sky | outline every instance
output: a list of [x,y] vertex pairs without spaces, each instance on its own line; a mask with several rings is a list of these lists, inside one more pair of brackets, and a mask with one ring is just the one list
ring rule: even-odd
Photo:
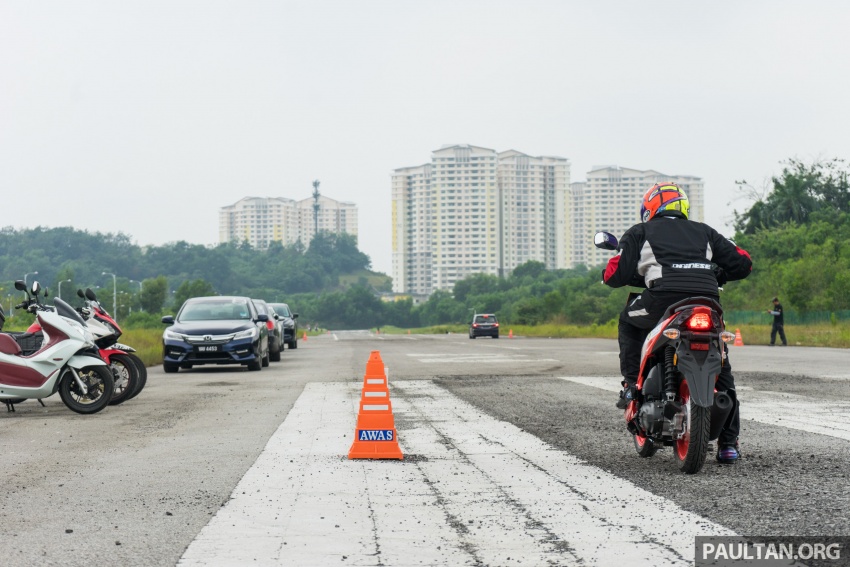
[[731,236],[732,210],[745,211],[751,202],[734,182],[744,180],[761,190],[790,157],[806,161],[850,157],[850,2],[768,0],[699,2],[612,0],[254,1],[0,0],[0,225],[19,228],[72,226],[85,231],[128,234],[140,246],[179,241],[213,245],[218,242],[218,210],[248,195],[307,199],[317,178],[324,196],[358,204],[360,245],[378,271],[391,273],[391,174],[393,169],[423,164],[442,145],[460,143],[570,159],[572,181],[582,181],[592,166],[606,164],[702,177],[706,190],[706,221]]

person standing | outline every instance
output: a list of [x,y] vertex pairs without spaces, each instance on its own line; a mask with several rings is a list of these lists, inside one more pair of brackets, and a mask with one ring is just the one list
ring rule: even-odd
[[766,312],[773,316],[773,322],[770,339],[770,346],[774,346],[777,332],[782,342],[782,346],[787,346],[787,342],[784,330],[784,321],[783,308],[777,297],[773,297],[773,309]]

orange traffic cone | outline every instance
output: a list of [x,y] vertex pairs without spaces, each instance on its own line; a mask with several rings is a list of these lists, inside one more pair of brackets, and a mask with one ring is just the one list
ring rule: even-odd
[[383,364],[379,351],[373,351],[367,364],[364,379],[354,440],[349,451],[348,459],[403,459],[403,454],[398,444],[388,386]]
[[509,338],[513,338],[513,332],[511,328],[509,331]]
[[304,331],[302,338],[303,341],[307,341],[308,339],[306,331]]
[[743,343],[741,334],[739,329],[736,329],[735,335],[735,339],[733,345],[734,346],[744,346],[744,343]]

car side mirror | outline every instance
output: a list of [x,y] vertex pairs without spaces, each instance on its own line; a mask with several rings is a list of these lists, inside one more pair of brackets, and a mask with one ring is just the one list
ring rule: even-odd
[[594,245],[598,248],[608,250],[616,250],[618,246],[618,240],[612,233],[601,231],[603,232],[597,232],[594,237]]
[[295,313],[293,315],[293,319],[297,319],[299,316],[299,314]]
[[162,324],[167,324],[169,325],[174,324],[174,317],[170,315],[168,316],[163,316],[161,320]]
[[257,319],[257,321],[262,322],[266,322],[270,319],[269,318],[267,314],[258,314]]

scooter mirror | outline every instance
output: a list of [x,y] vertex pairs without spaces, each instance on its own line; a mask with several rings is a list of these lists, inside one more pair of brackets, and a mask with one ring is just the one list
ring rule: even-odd
[[85,298],[84,291],[83,293],[82,289],[78,289],[77,291],[77,295],[81,298]]
[[41,287],[38,281],[34,281],[31,288],[31,292],[33,296],[37,296],[38,294],[41,289]]
[[612,234],[607,232],[601,231],[603,232],[597,232],[594,237],[594,245],[598,248],[609,250],[616,250],[618,245],[618,239]]
[[85,291],[85,297],[90,300],[92,301],[96,301],[97,299],[96,295],[91,288],[87,288]]
[[24,281],[22,280],[16,280],[14,285],[17,290],[22,291],[26,291],[26,285]]

